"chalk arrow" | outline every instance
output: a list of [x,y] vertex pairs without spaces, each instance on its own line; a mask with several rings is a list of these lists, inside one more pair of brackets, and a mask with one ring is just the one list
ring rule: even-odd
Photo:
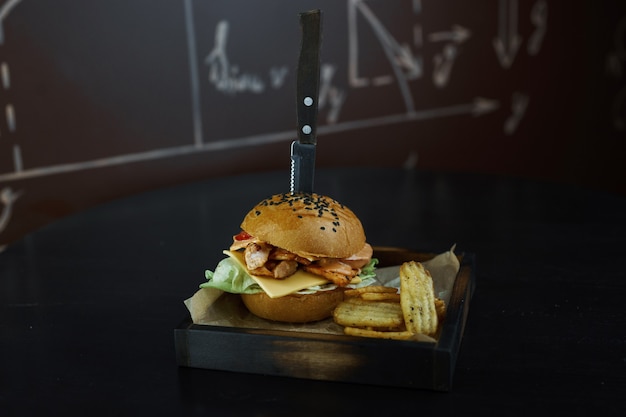
[[418,60],[413,53],[411,49],[408,45],[404,44],[396,48],[396,60],[398,65],[405,70],[406,75],[408,79],[414,79],[422,75],[422,68]]
[[386,125],[411,121],[416,121],[464,115],[481,116],[494,111],[499,108],[500,104],[497,100],[480,97],[476,97],[469,102],[460,104],[421,110],[417,110],[402,114],[396,114],[377,117],[363,120],[347,121],[331,125],[323,125],[318,128],[318,134],[327,134]]
[[493,43],[496,54],[502,67],[507,68],[511,66],[514,59],[521,44],[522,40],[521,36],[515,35],[509,38],[507,44],[499,38],[494,39]]
[[494,50],[502,67],[509,68],[512,64],[523,40],[517,30],[518,16],[518,4],[517,0],[500,0],[499,5],[499,12],[498,35],[493,41]]
[[399,44],[387,30],[377,21],[373,20],[375,18],[368,9],[362,9],[363,12],[377,32],[382,45],[394,58],[395,63],[404,70],[410,80],[422,74],[421,73],[421,66],[417,58],[408,44]]

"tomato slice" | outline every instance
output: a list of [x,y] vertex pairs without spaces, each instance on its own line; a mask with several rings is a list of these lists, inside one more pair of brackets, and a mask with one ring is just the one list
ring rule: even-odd
[[252,236],[246,232],[242,230],[240,233],[235,236],[234,235],[234,239],[238,241],[242,241],[247,240],[252,238]]

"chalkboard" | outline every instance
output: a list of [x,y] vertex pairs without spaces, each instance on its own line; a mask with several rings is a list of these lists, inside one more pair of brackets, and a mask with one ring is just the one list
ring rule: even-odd
[[236,0],[98,0],[83,2],[64,0],[4,0],[0,12],[0,246],[59,217],[132,193],[214,176],[283,168],[288,189],[289,144],[295,137],[295,70],[300,39],[298,13],[318,7],[323,13],[322,59],[317,160],[320,165],[383,165],[429,170],[473,171],[547,179],[603,188],[612,192],[625,192],[623,162],[626,146],[626,1],[488,0],[334,0],[314,1],[296,0],[248,1]]

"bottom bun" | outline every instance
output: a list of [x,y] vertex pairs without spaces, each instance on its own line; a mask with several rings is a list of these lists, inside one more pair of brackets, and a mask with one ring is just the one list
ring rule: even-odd
[[322,320],[331,317],[334,309],[344,298],[344,288],[338,288],[331,291],[321,291],[311,294],[292,294],[277,298],[271,298],[266,293],[246,294],[241,295],[242,301],[249,311],[255,315],[268,320],[293,323],[304,323]]

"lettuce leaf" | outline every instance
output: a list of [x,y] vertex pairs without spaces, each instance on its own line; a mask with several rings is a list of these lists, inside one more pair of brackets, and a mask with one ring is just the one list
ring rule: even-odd
[[205,270],[205,276],[208,281],[199,285],[201,288],[212,287],[231,293],[239,293],[253,294],[264,291],[260,287],[240,265],[238,262],[229,257],[220,261],[216,267],[214,272],[209,270]]
[[[205,275],[207,282],[200,284],[200,288],[216,288],[231,293],[242,294],[240,293],[251,294],[257,293],[263,291],[259,285],[254,281],[243,267],[237,262],[231,258],[227,257],[219,262],[214,271],[206,270]],[[375,283],[376,277],[375,268],[379,260],[373,257],[368,264],[363,267],[359,276],[361,282],[348,285],[349,288],[354,288],[371,285]],[[332,283],[313,287],[298,291],[301,294],[308,294],[320,291],[326,291],[335,289],[336,285]]]
[[[368,264],[362,268],[360,273],[359,276],[363,282],[367,280],[370,281],[376,278],[376,266],[379,262],[380,261],[376,258],[372,258]],[[372,284],[367,284],[370,285]]]

